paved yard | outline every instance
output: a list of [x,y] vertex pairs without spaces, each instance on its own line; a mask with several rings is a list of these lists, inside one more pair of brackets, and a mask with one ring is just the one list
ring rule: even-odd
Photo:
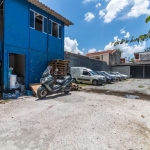
[[104,86],[88,86],[84,87],[84,88],[88,89],[86,88],[98,89],[107,90],[120,92],[135,93],[141,93],[145,94],[150,95],[150,79],[127,79],[129,80],[125,80],[120,82],[116,82],[111,84],[107,84]]
[[34,98],[30,98],[23,100],[12,101],[3,105],[2,103],[0,106],[0,150],[132,150],[150,150],[150,101],[136,100],[127,99],[119,97],[114,96],[102,95],[93,93],[77,92],[73,92],[69,95],[55,95],[48,98],[44,100],[39,101]]

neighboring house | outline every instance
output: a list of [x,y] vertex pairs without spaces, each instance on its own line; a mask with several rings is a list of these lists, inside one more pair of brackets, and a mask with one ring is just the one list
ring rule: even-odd
[[135,58],[135,62],[146,61],[150,61],[150,52],[137,52],[139,53],[134,53]]
[[2,65],[2,84],[4,89],[7,89],[9,86],[9,67],[13,67],[13,74],[15,74],[19,77],[22,77],[24,83],[27,89],[30,83],[38,83],[44,70],[45,70],[47,66],[49,61],[53,59],[64,59],[64,26],[68,26],[74,24],[56,12],[46,6],[37,0],[0,0],[0,54],[0,58]]
[[149,80],[150,76],[150,52],[137,52],[139,53],[134,53],[135,59],[134,58],[132,62],[118,65],[113,65],[112,67],[112,71],[118,71],[118,72],[126,74],[133,78],[148,78]]
[[108,51],[104,51],[91,53],[86,54],[86,56],[88,56],[90,58],[99,60],[107,62],[108,65],[120,64],[121,52],[120,52],[116,50],[106,50]]
[[120,63],[122,64],[129,63],[129,59],[128,61],[126,56],[125,58],[120,58]]

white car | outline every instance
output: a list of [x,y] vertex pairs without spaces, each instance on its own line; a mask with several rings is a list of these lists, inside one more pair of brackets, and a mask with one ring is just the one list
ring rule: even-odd
[[104,85],[102,84],[106,83],[106,78],[103,76],[99,75],[95,72],[90,69],[83,67],[71,67],[71,74],[74,81],[74,82],[79,83],[84,83],[96,85]]

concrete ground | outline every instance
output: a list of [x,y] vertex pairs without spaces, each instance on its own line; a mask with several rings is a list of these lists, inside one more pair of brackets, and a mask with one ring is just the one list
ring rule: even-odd
[[119,97],[93,93],[86,93],[81,91],[79,92],[73,92],[69,95],[57,95],[51,96],[43,100],[38,100],[35,98],[28,98],[19,100],[11,101],[5,104],[0,104],[0,150],[143,150],[150,150],[150,101],[136,100],[127,99]]
[[148,95],[150,95],[150,79],[130,79],[122,81],[121,81],[110,84],[106,84],[105,86],[94,86],[90,85],[92,86],[89,85],[85,87],[82,88],[87,89],[99,89],[112,91],[119,92],[135,93],[140,93]]

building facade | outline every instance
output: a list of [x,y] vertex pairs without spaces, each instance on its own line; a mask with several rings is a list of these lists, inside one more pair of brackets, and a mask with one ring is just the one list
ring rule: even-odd
[[0,0],[0,10],[1,8],[0,15],[0,57],[1,63],[2,69],[1,67],[2,72],[1,76],[2,80],[2,85],[4,90],[9,88],[9,67],[13,68],[13,73],[22,78],[27,89],[30,83],[37,83],[40,79],[43,72],[48,64],[49,61],[53,59],[64,59],[64,25],[65,27],[73,24],[68,20],[62,16],[46,6],[37,0]]
[[90,58],[99,60],[104,61],[109,65],[111,65],[120,64],[121,52],[120,52],[116,50],[106,50],[108,51],[104,51],[91,53],[86,54],[86,56],[88,56]]
[[150,52],[140,52],[138,53],[134,53],[135,58],[135,62],[146,61],[150,61]]

